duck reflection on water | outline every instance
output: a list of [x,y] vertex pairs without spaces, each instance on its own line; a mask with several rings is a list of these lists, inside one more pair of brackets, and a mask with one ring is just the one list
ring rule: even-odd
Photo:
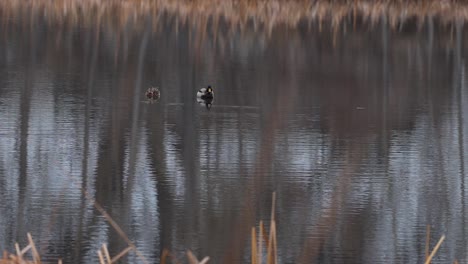
[[201,105],[205,105],[205,107],[209,110],[210,110],[213,102],[213,98],[205,99],[204,99],[197,97],[197,102]]

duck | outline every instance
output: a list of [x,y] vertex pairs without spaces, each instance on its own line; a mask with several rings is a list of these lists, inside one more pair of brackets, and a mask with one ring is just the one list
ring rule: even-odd
[[211,86],[209,85],[205,88],[201,88],[197,93],[197,98],[199,98],[204,100],[211,99],[211,101],[214,97],[214,92]]
[[145,94],[148,99],[152,100],[156,100],[160,98],[160,89],[159,91],[158,87],[152,87],[148,88]]

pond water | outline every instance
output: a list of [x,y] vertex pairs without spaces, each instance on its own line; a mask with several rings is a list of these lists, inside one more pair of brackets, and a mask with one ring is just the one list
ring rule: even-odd
[[[39,16],[3,20],[0,36],[0,248],[13,252],[15,242],[26,245],[28,231],[32,234],[44,260],[50,262],[62,257],[66,263],[97,263],[97,250],[105,242],[113,256],[127,247],[127,243],[93,205],[93,199],[106,210],[149,263],[158,263],[164,248],[185,263],[185,250],[191,250],[200,258],[210,255],[211,263],[250,263],[250,228],[270,219],[272,192],[276,193],[276,212],[279,263],[423,263],[425,251],[426,226],[431,225],[431,249],[443,234],[447,237],[435,257],[436,264],[467,260],[468,243],[466,158],[464,154],[468,139],[467,100],[464,33],[463,24],[441,25],[435,20],[394,30],[382,18],[377,24],[345,24],[337,30],[328,25],[278,26],[269,31],[250,23],[241,28],[231,28],[225,20],[215,27],[209,23],[205,31],[189,23],[176,24],[170,15],[159,18],[158,29],[127,26],[122,29],[51,23]],[[210,110],[196,101],[196,90],[211,84],[216,95]],[[145,100],[144,91],[152,85],[161,88],[161,98],[155,102]],[[142,263],[141,257],[132,251],[123,262]]]

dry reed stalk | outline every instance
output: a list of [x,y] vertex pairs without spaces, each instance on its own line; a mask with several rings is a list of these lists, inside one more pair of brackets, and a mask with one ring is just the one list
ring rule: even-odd
[[271,215],[271,220],[274,221],[275,219],[275,213],[276,197],[276,192],[273,192],[272,197]]
[[104,254],[104,256],[107,261],[107,263],[111,263],[111,258],[106,244],[103,244],[102,246],[102,250]]
[[426,230],[426,236],[425,253],[425,259],[428,259],[429,253],[430,234],[431,229],[430,225],[427,225]]
[[102,253],[101,250],[99,250],[97,251],[98,255],[100,264],[106,264],[106,263],[105,261]]
[[160,258],[160,264],[166,264],[166,259],[169,255],[169,251],[167,249],[163,249],[163,251]]
[[190,264],[204,264],[208,263],[209,259],[210,259],[209,257],[205,257],[200,261],[198,261],[198,260],[193,253],[189,250],[188,252],[187,250],[187,257],[188,259]]
[[99,259],[99,262],[102,264],[110,264],[115,263],[121,258],[130,252],[133,248],[130,246],[126,248],[116,255],[115,257],[111,258],[106,244],[103,244],[99,250],[97,251]]
[[[263,242],[267,245],[266,250],[267,248],[266,256],[267,254],[267,264],[277,264],[277,249],[276,228],[275,213],[276,195],[275,191],[272,196],[272,206],[271,213],[270,228],[268,238],[266,236],[264,228],[263,221],[260,221],[258,234],[256,234],[256,228],[252,226],[251,233],[251,264],[261,264],[263,259]],[[258,242],[256,237],[258,236]]]
[[276,219],[273,224],[274,235],[273,236],[273,247],[274,253],[273,251],[274,259],[274,264],[276,264],[278,263],[278,259],[277,254],[278,256],[277,246],[278,248],[277,243],[277,238]]
[[273,243],[271,237],[273,235],[272,231],[273,229],[271,224],[270,226],[270,234],[269,241],[267,249],[267,262],[265,263],[269,264],[273,264],[273,260],[272,251]]
[[35,246],[35,244],[30,233],[27,233],[28,240],[31,247],[32,255],[33,255],[33,259],[35,263],[40,264],[41,262],[39,254]]
[[265,234],[263,221],[260,221],[258,237],[258,253],[259,251],[258,258],[258,264],[261,264],[262,260],[263,245],[263,241],[267,241],[263,238],[265,238]]
[[111,259],[111,263],[115,263],[121,258],[130,252],[132,249],[131,247],[127,247],[127,248],[121,251],[121,252]]
[[267,259],[267,264],[276,264],[277,262],[277,257],[276,250],[277,252],[276,245],[276,231],[275,212],[276,196],[276,192],[273,192],[272,197],[271,219],[270,222],[270,231],[268,240]]
[[179,263],[181,263],[176,257],[171,254],[169,250],[165,249],[163,249],[163,252],[160,259],[160,264],[166,264],[166,259],[169,257],[171,259],[171,263],[181,264]]
[[91,202],[94,206],[115,230],[118,234],[120,237],[124,239],[128,246],[132,248],[143,263],[149,263],[146,259],[142,254],[131,241],[125,233],[120,227],[104,209],[101,205],[97,203],[97,201],[90,196],[86,191],[82,189],[82,191],[86,199]]
[[20,254],[21,254],[22,257],[26,252],[32,248],[31,244],[29,244],[29,245],[22,249]]
[[445,240],[445,235],[443,235],[438,242],[427,259],[426,258],[425,264],[429,264],[436,253],[444,240]]
[[198,264],[198,260],[197,259],[191,251],[187,251],[187,257],[190,264]]
[[202,259],[199,263],[200,264],[204,264],[208,263],[208,262],[210,258],[208,257],[206,257]]
[[22,256],[22,255],[21,251],[19,247],[19,244],[17,243],[15,243],[15,248],[17,256],[17,257],[21,262]]
[[275,220],[271,220],[270,229],[270,233],[268,246],[267,255],[267,264],[276,264],[277,262],[277,252],[276,233],[276,225]]
[[257,264],[257,260],[258,256],[257,249],[256,232],[256,228],[254,227],[252,227],[251,234],[251,264]]
[[[41,264],[40,256],[30,233],[27,233],[28,241],[29,242],[27,246],[22,249],[20,248],[18,243],[15,243],[15,247],[16,255],[12,254],[10,254],[6,251],[3,251],[3,256],[0,260],[0,264]],[[31,251],[31,254],[33,259],[32,260],[28,260],[22,257],[29,251]],[[59,258],[58,263],[61,264],[62,262],[63,261]]]

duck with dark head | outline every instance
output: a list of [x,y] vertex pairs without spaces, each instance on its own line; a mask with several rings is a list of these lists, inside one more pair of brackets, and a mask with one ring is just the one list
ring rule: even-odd
[[210,84],[205,88],[201,88],[197,93],[197,102],[203,105],[204,104],[208,110],[210,110],[214,99],[214,92]]
[[210,84],[205,88],[201,88],[197,93],[197,98],[199,98],[204,100],[209,99],[213,99],[214,97],[214,92]]

